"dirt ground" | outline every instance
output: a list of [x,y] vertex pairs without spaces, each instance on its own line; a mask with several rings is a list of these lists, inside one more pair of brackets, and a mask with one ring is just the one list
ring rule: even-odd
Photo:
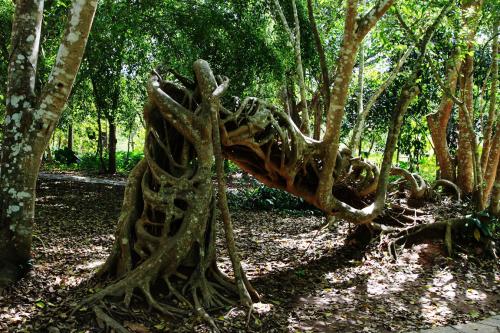
[[[222,332],[401,332],[422,328],[475,320],[498,313],[500,308],[500,278],[497,263],[462,253],[452,259],[446,257],[442,243],[419,244],[407,249],[400,249],[398,259],[394,260],[383,247],[375,243],[364,250],[345,242],[350,227],[346,223],[318,232],[318,228],[325,220],[319,215],[305,215],[301,212],[286,212],[255,210],[232,211],[238,245],[245,268],[252,283],[261,295],[261,302],[256,304],[247,328],[245,309],[234,307],[211,312]],[[55,180],[39,181],[34,244],[34,269],[30,275],[12,287],[6,295],[0,296],[0,332],[106,332],[95,320],[92,312],[85,307],[72,314],[73,309],[84,297],[98,290],[91,278],[93,273],[106,257],[113,240],[114,227],[120,210],[123,187]],[[132,332],[204,332],[209,330],[200,319],[193,316],[182,320],[164,318],[152,310],[143,307],[138,298],[126,312],[120,303],[106,303],[108,312]],[[231,267],[225,253],[221,251],[219,264],[223,271],[230,273]]]

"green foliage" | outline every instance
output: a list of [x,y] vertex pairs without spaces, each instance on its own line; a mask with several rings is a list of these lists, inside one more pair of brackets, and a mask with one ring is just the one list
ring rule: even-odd
[[236,191],[228,191],[228,201],[229,205],[235,208],[253,210],[279,210],[279,211],[294,215],[304,215],[321,214],[317,209],[307,203],[301,198],[292,195],[284,191],[268,187],[264,185],[259,185],[255,187],[248,187],[244,189]]
[[73,151],[67,147],[64,147],[64,148],[56,150],[54,153],[54,157],[57,163],[58,162],[63,164],[70,165],[76,163],[78,163],[79,160],[74,151]]
[[[466,227],[473,232],[476,232],[474,236],[478,241],[482,235],[484,237],[491,237],[500,230],[500,222],[498,218],[493,215],[491,215],[489,211],[485,210],[484,211],[476,212],[466,216],[467,220]],[[478,230],[481,236],[478,237],[476,230]]]
[[[77,162],[69,163],[65,158],[69,150],[66,148],[55,151],[55,160],[51,162],[46,162],[43,167],[45,170],[52,171],[81,171],[87,173],[98,173],[100,169],[100,164],[99,157],[94,153],[86,153],[79,157]],[[120,150],[117,154],[117,173],[125,175],[128,174],[143,157],[143,153],[138,151],[127,153]],[[107,156],[104,156],[104,162],[107,163]],[[58,158],[56,154],[59,154],[63,157]]]

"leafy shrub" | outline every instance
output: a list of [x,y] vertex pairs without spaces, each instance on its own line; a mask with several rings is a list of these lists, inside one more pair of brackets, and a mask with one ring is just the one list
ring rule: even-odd
[[65,147],[54,151],[54,158],[57,162],[62,163],[68,165],[79,162],[79,158],[77,156],[75,152],[67,147]]
[[[74,155],[78,161],[78,163],[67,163],[68,160],[65,154],[71,157],[71,155],[67,151],[74,153],[66,148],[58,150],[54,153],[55,157],[55,161],[51,163],[46,163],[43,167],[47,170],[62,170],[83,171],[92,173],[100,171],[100,164],[99,157],[94,153],[86,153],[78,157]],[[143,158],[143,152],[130,152],[127,158],[127,153],[119,151],[116,155],[117,173],[126,174]],[[108,163],[108,156],[103,157],[106,166]]]
[[228,191],[228,201],[230,206],[234,208],[253,210],[277,210],[285,212],[292,215],[296,214],[301,215],[300,212],[310,214],[319,214],[320,212],[314,207],[303,200],[302,198],[296,197],[282,190],[272,188],[262,185],[258,185],[257,187],[253,187],[237,190]]
[[136,152],[129,152],[128,158],[126,152],[117,152],[116,160],[118,173],[119,172],[128,172],[132,170],[135,166],[136,164],[142,160],[144,156],[143,152],[139,152],[135,151]]

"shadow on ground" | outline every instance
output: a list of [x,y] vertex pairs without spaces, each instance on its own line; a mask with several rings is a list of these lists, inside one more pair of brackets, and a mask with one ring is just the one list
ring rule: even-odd
[[[233,215],[239,248],[242,254],[245,268],[254,286],[262,294],[262,300],[256,306],[247,331],[254,332],[397,332],[436,325],[444,325],[488,316],[499,308],[498,284],[499,276],[495,263],[479,260],[472,256],[461,255],[453,261],[443,255],[441,244],[435,243],[418,245],[401,251],[396,262],[374,243],[365,250],[343,244],[350,228],[344,223],[334,230],[316,231],[323,221],[317,216],[304,217],[290,216],[271,211],[234,211]],[[95,322],[89,310],[85,308],[72,316],[70,311],[86,296],[95,291],[95,286],[90,280],[93,272],[105,259],[113,239],[114,226],[120,210],[123,188],[119,187],[52,180],[42,180],[38,188],[37,211],[34,244],[35,269],[30,275],[14,286],[6,296],[0,297],[0,332],[45,332],[49,326],[58,328],[60,332],[104,332]],[[206,325],[196,317],[173,321],[141,307],[137,301],[125,316],[119,304],[109,308],[110,312],[133,332],[161,332],[208,332]],[[245,331],[245,313],[240,307],[212,313],[217,323],[224,332]],[[230,274],[230,266],[225,251],[221,249],[219,261],[221,268]]]

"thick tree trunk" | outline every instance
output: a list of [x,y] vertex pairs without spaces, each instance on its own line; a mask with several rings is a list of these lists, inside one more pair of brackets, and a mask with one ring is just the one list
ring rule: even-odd
[[107,172],[111,174],[117,173],[116,172],[116,146],[117,142],[116,133],[116,124],[114,123],[114,119],[108,119],[108,165]]
[[2,147],[1,170],[1,186],[2,190],[0,232],[0,288],[19,278],[29,265],[31,254],[32,230],[34,217],[35,187],[42,157],[69,95],[80,64],[90,28],[97,5],[95,1],[86,0],[73,2],[68,22],[51,75],[42,90],[40,96],[35,95],[36,72],[44,1],[40,0],[16,1],[16,10],[13,22],[11,62],[9,68],[7,99],[7,109]]
[[[463,109],[459,107],[459,133],[457,155],[457,183],[464,194],[471,194],[474,189],[474,177],[473,154],[473,150],[477,148],[472,146],[472,136],[475,133],[470,133],[466,121],[466,116]],[[462,66],[462,83],[461,87],[464,98],[464,102],[470,113],[473,109],[473,59],[468,53]]]
[[[219,271],[216,264],[215,238],[216,234],[214,190],[212,180],[212,169],[214,161],[214,151],[211,121],[213,103],[213,99],[217,84],[205,61],[197,61],[194,66],[198,88],[196,94],[189,94],[168,82],[161,81],[156,75],[151,78],[148,85],[149,102],[144,111],[147,124],[145,159],[138,164],[130,174],[112,252],[104,266],[99,271],[98,276],[109,276],[118,281],[89,298],[86,302],[94,302],[110,295],[124,297],[124,302],[128,305],[135,291],[140,291],[153,308],[165,314],[178,315],[193,310],[210,321],[204,309],[231,304],[238,291],[234,283]],[[150,291],[153,285],[160,286],[168,291],[183,307],[176,307],[166,304],[168,299]],[[238,272],[242,274],[241,267],[235,267]],[[249,286],[245,278],[243,283]]]

